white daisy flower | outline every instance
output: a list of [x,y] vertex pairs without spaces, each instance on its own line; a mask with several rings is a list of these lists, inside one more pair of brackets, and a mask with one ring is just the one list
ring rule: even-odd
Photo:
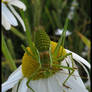
[[[39,74],[38,72],[38,75],[33,77],[29,84],[32,89],[36,92],[88,92],[86,88],[85,87],[84,83],[82,82],[81,78],[78,73],[77,68],[75,71],[69,79],[67,80],[66,85],[66,86],[63,85],[64,81],[65,81],[69,74],[69,71],[66,69],[59,69],[55,67],[52,68],[56,70],[57,69],[58,71],[57,71],[52,75],[46,78],[42,76],[41,70]],[[6,92],[7,90],[12,88],[12,92],[32,92],[34,91],[30,90],[26,84],[29,78],[30,74],[34,73],[35,69],[37,68],[37,64],[38,64],[32,57],[27,55],[27,53],[25,53],[22,60],[22,64],[16,71],[11,74],[6,82],[2,84],[2,92]],[[64,51],[68,53],[72,52],[73,59],[74,59],[81,64],[84,68],[86,70],[85,66],[82,64],[84,64],[89,68],[90,68],[90,64],[84,59],[78,55],[73,52],[70,51],[66,49]],[[64,59],[61,63],[61,65],[67,66],[67,62],[71,68],[72,67],[72,63],[71,58],[70,56],[66,56],[68,57]],[[55,42],[51,42],[51,46],[52,52],[52,54],[57,44]],[[30,48],[26,48],[28,49],[29,52],[30,50]]]
[[[57,29],[55,33],[55,35],[61,36],[61,34],[62,34],[64,29]],[[66,33],[66,37],[72,34],[71,32],[67,30]]]
[[79,5],[78,4],[76,0],[73,0],[72,4],[70,8],[70,13],[69,11],[68,17],[71,21],[74,15],[75,7]]
[[88,47],[86,45],[84,48],[84,51],[81,53],[83,57],[87,56],[88,52]]
[[[21,9],[23,9],[24,12],[26,10],[26,6],[24,5],[24,3],[22,3],[20,0],[4,0],[2,1],[2,24],[3,26],[6,30],[10,30],[11,29],[11,24],[12,26],[17,26],[18,25],[18,22],[17,21],[16,18],[18,19],[21,24],[22,25],[25,32],[25,26],[23,21],[19,14],[16,12],[16,10],[12,7],[15,6]],[[16,15],[16,18],[15,18]],[[10,7],[8,8],[8,7]],[[11,11],[13,11],[11,12]],[[8,7],[7,7],[8,6]],[[10,10],[11,10],[11,11]],[[15,15],[15,16],[14,16]]]

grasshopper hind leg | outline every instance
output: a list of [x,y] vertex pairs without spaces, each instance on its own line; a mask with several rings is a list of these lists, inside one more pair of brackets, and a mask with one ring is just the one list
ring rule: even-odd
[[[61,65],[62,70],[63,69],[65,69],[69,70],[69,74],[67,78],[64,80],[63,85],[64,87],[69,88],[70,88],[70,87],[66,85],[66,83],[70,77],[71,77],[74,72],[76,68],[74,66],[74,61],[72,57],[72,53],[67,53],[66,55],[62,57],[61,55],[58,59],[58,60],[62,62],[64,59],[65,59],[66,61],[67,66],[63,66]],[[67,65],[67,61],[65,58],[68,57],[66,56],[70,56],[70,58],[72,66],[70,67],[68,63]],[[70,73],[70,71],[71,71],[71,72]]]
[[[67,88],[71,88],[70,87],[66,85],[67,80],[71,77],[74,72],[76,68],[74,66],[74,61],[72,57],[72,53],[70,53],[70,56],[69,54],[71,61],[72,64],[71,69],[68,69],[69,71],[69,75],[68,76],[63,83],[63,86]],[[66,62],[67,64],[67,61]],[[68,65],[68,67],[69,67],[69,66]],[[70,71],[71,70],[71,73]]]

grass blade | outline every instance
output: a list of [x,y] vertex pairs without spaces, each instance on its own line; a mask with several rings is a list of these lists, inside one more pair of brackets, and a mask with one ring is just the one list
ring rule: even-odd
[[[64,27],[64,29],[59,40],[57,45],[54,51],[54,56],[57,56],[59,51],[60,46],[62,45],[62,48],[64,45],[65,38],[66,36],[66,32],[68,25],[68,23],[69,19],[67,17]],[[62,49],[63,52],[63,48]]]
[[6,45],[3,34],[2,35],[2,50],[3,54],[7,60],[8,63],[12,71],[14,71],[16,68],[17,70],[17,68],[13,59]]

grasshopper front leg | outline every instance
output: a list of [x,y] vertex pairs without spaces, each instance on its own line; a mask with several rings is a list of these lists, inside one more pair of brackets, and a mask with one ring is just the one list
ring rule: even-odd
[[29,89],[33,91],[31,92],[36,92],[30,87],[29,83],[31,79],[32,81],[32,79],[38,72],[40,68],[40,67],[31,75],[26,84]]
[[57,61],[61,62],[62,61],[68,56],[72,56],[72,53],[68,53],[63,56],[58,57]]
[[33,91],[31,92],[35,92],[29,85],[30,80],[32,80],[32,79],[38,72],[41,68],[41,63],[39,55],[39,54],[38,52],[38,57],[39,65],[38,69],[31,75],[26,84],[28,88],[31,88],[29,89]]

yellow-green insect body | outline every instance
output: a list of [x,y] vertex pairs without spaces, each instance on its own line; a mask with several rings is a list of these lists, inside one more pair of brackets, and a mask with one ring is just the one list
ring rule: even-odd
[[[49,37],[44,30],[40,29],[36,31],[38,32],[35,33],[35,45],[39,52],[41,65],[41,68],[38,73],[39,76],[39,74],[40,73],[40,74],[41,76],[42,74],[42,78],[47,78],[53,74],[52,71],[54,70],[50,70],[50,56],[49,52],[50,46],[50,38]],[[41,73],[40,72],[43,71],[41,72],[43,73]]]
[[[61,65],[61,61],[63,61],[67,56],[71,55],[71,53],[67,54],[66,53],[63,57],[63,47],[62,46],[62,50],[60,48],[60,45],[56,45],[58,46],[53,49],[57,50],[55,49],[58,48],[58,53],[59,51],[59,50],[62,51],[62,52],[61,51],[62,55],[58,56],[58,55],[55,56],[54,52],[50,52],[52,51],[51,48],[50,39],[49,37],[44,30],[40,29],[39,28],[36,32],[34,37],[35,37],[34,41],[36,49],[37,47],[38,55],[38,59],[39,57],[38,61],[35,61],[33,58],[33,61],[31,60],[32,63],[30,67],[32,67],[33,67],[33,69],[35,70],[30,73],[29,71],[30,75],[29,77],[28,75],[28,79],[27,84],[28,88],[29,88],[34,92],[34,91],[29,85],[30,80],[37,80],[41,78],[47,78],[51,76],[57,72],[64,68],[64,69],[68,69],[72,71],[66,79],[63,84],[66,88],[67,86],[65,84],[66,82],[73,73],[75,69],[74,70],[74,65],[73,67],[63,66]],[[32,64],[35,64],[33,65],[37,67],[34,67],[32,65]],[[73,62],[72,63],[73,65]],[[38,65],[35,65],[36,64]]]
[[35,33],[35,45],[39,52],[40,56],[41,63],[42,65],[49,64],[50,58],[49,52],[50,44],[50,38],[49,37],[44,30],[40,29],[36,31],[38,32]]
[[[52,42],[51,42],[49,37],[44,30],[40,29],[41,30],[37,30],[35,33],[35,34],[34,38],[35,36],[34,43],[36,45],[33,45],[37,48],[39,57],[40,57],[38,60],[33,58],[32,56],[28,56],[30,55],[26,52],[24,55],[22,62],[22,68],[24,76],[28,78],[38,69],[39,65],[41,65],[40,69],[39,70],[31,80],[37,80],[41,78],[47,78],[51,76],[56,73],[56,72],[60,70],[60,68],[53,65],[51,65],[51,63],[60,65],[60,61],[59,63],[58,60],[54,60],[51,56],[51,55],[53,52],[54,49],[55,49],[56,43],[54,47],[52,47],[50,46],[54,43]],[[27,50],[30,51],[28,52],[32,54],[32,52],[30,48],[27,48]],[[53,49],[51,53],[51,47],[52,48],[55,48]],[[27,70],[28,69],[29,67],[29,70]],[[26,73],[26,69],[27,71]],[[27,65],[27,68],[26,67]]]

